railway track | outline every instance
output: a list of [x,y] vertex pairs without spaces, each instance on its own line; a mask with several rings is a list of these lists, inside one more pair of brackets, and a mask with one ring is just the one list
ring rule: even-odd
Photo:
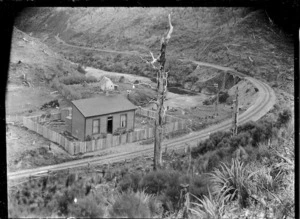
[[[100,157],[89,158],[67,162],[55,165],[46,166],[14,172],[8,173],[8,180],[12,180],[26,177],[46,174],[50,171],[51,172],[66,169],[76,168],[84,166],[91,165],[120,162],[126,159],[131,159],[140,156],[148,156],[153,157],[153,144],[146,148],[138,151],[121,153],[108,155]],[[258,88],[259,95],[254,104],[243,113],[239,115],[239,125],[252,120],[256,121],[268,112],[274,105],[276,97],[274,92],[267,84],[238,72],[236,75],[241,77],[242,79],[250,81],[254,86]],[[228,130],[231,126],[231,121],[230,119],[214,125],[200,131],[191,133],[185,136],[167,141],[163,143],[162,149],[168,148],[166,149],[176,150],[185,148],[187,144],[193,147],[197,145],[199,141],[204,140],[209,137],[210,133]],[[229,68],[201,62],[193,61],[196,64],[208,66],[229,72],[235,74],[235,70]]]

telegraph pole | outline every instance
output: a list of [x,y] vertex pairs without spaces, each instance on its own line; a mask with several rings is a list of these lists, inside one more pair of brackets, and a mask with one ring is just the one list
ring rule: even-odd
[[238,85],[236,88],[236,100],[235,98],[233,105],[234,103],[233,112],[233,117],[232,130],[232,134],[233,136],[237,135],[238,121],[239,106],[238,105]]
[[217,95],[215,103],[215,112],[218,116],[218,109],[219,95],[219,90],[217,82],[216,84],[215,82],[214,86],[217,90]]
[[223,92],[225,90],[226,76],[227,72],[225,71],[223,76],[222,87]]

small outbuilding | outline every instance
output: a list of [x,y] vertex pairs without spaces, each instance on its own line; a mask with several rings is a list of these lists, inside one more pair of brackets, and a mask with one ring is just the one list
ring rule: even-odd
[[134,129],[135,119],[135,111],[137,107],[124,97],[120,95],[114,96],[103,96],[95,98],[84,99],[72,101],[72,119],[71,132],[73,136],[83,141],[87,140],[89,138],[96,138],[103,134],[112,134],[116,131],[128,131]]
[[102,77],[99,83],[100,83],[100,86],[101,90],[106,91],[111,91],[115,89],[114,83],[108,78],[104,76],[105,77]]

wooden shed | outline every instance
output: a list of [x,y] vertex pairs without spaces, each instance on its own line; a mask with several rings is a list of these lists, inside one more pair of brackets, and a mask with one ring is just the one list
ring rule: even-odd
[[78,100],[72,101],[72,119],[71,132],[73,136],[83,141],[89,138],[97,138],[103,134],[112,134],[117,131],[126,131],[134,129],[135,117],[135,111],[137,107],[131,103],[128,99],[120,95],[114,96],[103,96],[95,98],[85,99]]

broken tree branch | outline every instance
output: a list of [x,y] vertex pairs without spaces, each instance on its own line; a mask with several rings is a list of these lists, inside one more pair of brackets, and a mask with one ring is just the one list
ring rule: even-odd
[[152,61],[149,63],[153,64],[158,61],[156,60],[158,59],[155,59],[153,54],[150,50],[151,58],[152,56]]
[[152,61],[150,62],[140,56],[139,56],[142,60],[148,64],[151,64],[154,69],[157,70],[157,67],[155,67],[154,63],[157,62],[157,59],[155,59],[152,52],[150,50],[151,58],[152,56]]
[[169,14],[168,16],[170,29],[167,35],[166,39],[166,43],[168,43],[168,41],[171,37],[171,35],[173,31],[173,27],[171,23],[171,15]]

